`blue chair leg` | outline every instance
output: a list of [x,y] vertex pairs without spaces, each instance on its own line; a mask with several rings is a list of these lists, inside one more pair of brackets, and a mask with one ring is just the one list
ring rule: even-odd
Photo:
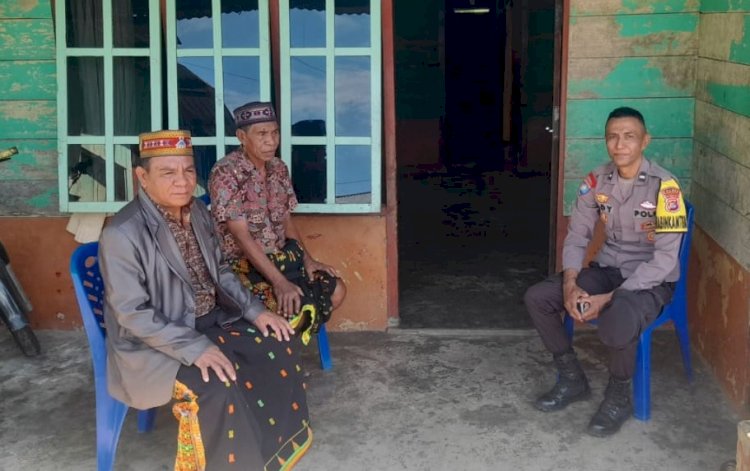
[[332,367],[332,361],[330,353],[329,345],[326,328],[324,324],[320,326],[320,328],[317,337],[319,356],[322,370],[330,370]]
[[149,432],[153,429],[156,412],[156,408],[145,410],[139,410],[137,418],[138,418],[138,432],[141,433]]
[[651,337],[651,330],[646,329],[641,336],[637,351],[635,374],[633,380],[633,391],[634,411],[633,415],[639,420],[647,422],[650,418],[650,369],[651,361],[650,357]]
[[686,375],[688,379],[688,382],[692,382],[693,374],[691,363],[691,357],[690,342],[686,318],[680,318],[677,315],[673,320],[676,335],[677,335],[681,351],[682,359]]
[[564,313],[564,318],[563,322],[565,330],[568,336],[569,340],[573,341],[572,340],[574,332],[574,321],[572,317],[566,313],[565,315]]
[[97,452],[97,471],[111,471],[113,468],[120,434],[127,411],[128,407],[107,394],[97,394],[96,418]]

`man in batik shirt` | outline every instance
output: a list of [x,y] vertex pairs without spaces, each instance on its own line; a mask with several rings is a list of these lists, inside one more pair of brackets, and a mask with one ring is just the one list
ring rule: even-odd
[[290,215],[297,203],[287,167],[276,154],[279,144],[279,126],[271,103],[252,102],[235,109],[236,135],[242,146],[219,161],[212,170],[209,181],[212,210],[223,252],[244,284],[263,300],[268,308],[291,320],[297,331],[303,333],[303,342],[307,340],[343,301],[346,289],[333,267],[317,261],[303,245],[300,235]]

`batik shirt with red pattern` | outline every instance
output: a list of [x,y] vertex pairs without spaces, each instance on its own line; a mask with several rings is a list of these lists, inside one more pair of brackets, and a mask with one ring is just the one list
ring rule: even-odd
[[196,311],[194,316],[199,317],[209,313],[216,305],[216,288],[201,251],[190,221],[190,205],[181,208],[181,221],[179,221],[163,207],[154,203],[163,216],[176,241],[180,253],[188,270],[191,286],[195,294]]
[[216,229],[224,255],[229,262],[244,258],[244,253],[230,232],[226,223],[231,220],[244,219],[251,237],[260,243],[266,253],[272,253],[282,248],[286,241],[284,224],[290,213],[298,204],[287,167],[279,158],[275,157],[266,163],[266,174],[264,178],[249,159],[245,157],[240,149],[229,154],[218,162],[211,171],[209,182],[209,188],[211,199],[211,210],[216,223]]

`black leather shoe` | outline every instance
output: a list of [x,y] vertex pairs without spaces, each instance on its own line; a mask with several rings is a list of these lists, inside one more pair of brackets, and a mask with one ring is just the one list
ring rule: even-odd
[[624,422],[629,419],[632,414],[631,391],[631,384],[630,380],[620,381],[610,377],[603,401],[589,423],[587,430],[588,434],[597,437],[606,437],[614,434],[619,431]]
[[552,389],[538,398],[534,403],[535,408],[543,412],[550,412],[564,409],[568,404],[578,401],[584,400],[589,398],[591,393],[587,379],[580,366],[576,357],[575,353],[571,352],[558,357],[554,359],[559,375],[558,381]]

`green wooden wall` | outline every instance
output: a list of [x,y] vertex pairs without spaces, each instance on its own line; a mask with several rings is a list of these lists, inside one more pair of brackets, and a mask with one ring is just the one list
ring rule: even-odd
[[436,119],[444,114],[445,90],[444,69],[442,63],[440,37],[440,19],[444,9],[442,0],[422,0],[418,1],[394,1],[396,90],[397,114],[398,119]]
[[692,197],[697,207],[696,218],[701,227],[746,269],[750,270],[750,0],[703,0],[701,10],[700,43],[697,62],[695,129],[695,151],[693,165],[693,182]]
[[648,1],[626,0],[572,0],[569,39],[565,170],[564,181],[564,213],[568,216],[582,178],[592,169],[608,160],[603,137],[605,118],[613,108],[625,105],[637,108],[644,114],[653,142],[645,154],[674,173],[689,194],[693,150],[696,68],[699,34],[699,0],[666,0]]
[[33,1],[3,1],[0,7],[0,150],[13,146],[18,147],[20,153],[11,160],[0,163],[0,216],[19,215],[58,215],[58,206],[56,106],[56,73],[54,32],[50,0]]

